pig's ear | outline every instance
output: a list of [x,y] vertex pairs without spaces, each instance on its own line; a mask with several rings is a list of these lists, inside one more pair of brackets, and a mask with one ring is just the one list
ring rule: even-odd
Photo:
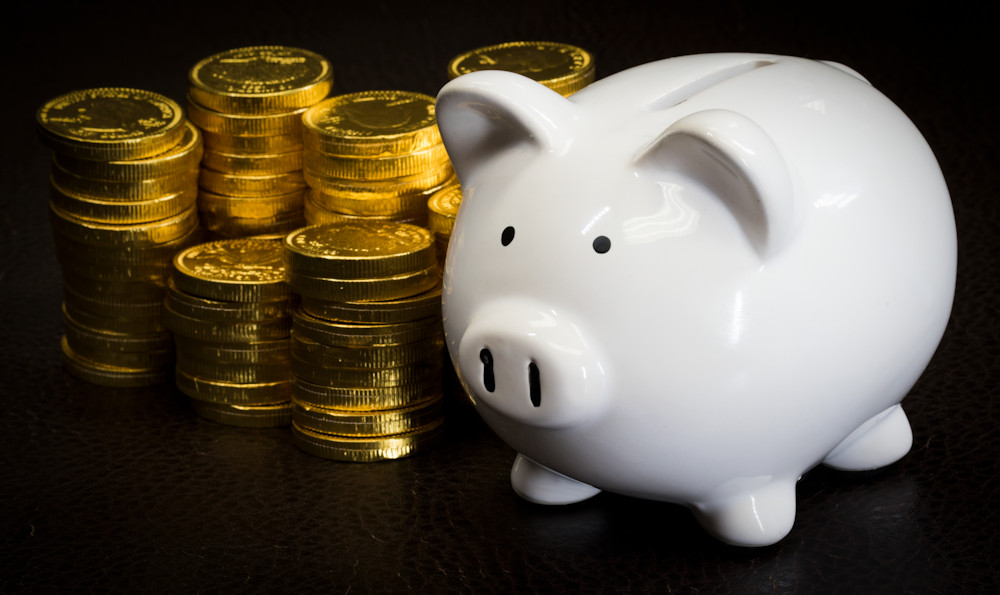
[[569,138],[567,123],[577,107],[557,93],[524,76],[504,71],[480,71],[461,76],[445,85],[437,95],[436,114],[438,123],[447,152],[463,185],[472,180],[480,167],[505,150],[521,145],[544,151],[560,150]]
[[637,163],[658,173],[679,174],[692,178],[711,189],[727,206],[760,256],[765,260],[777,254],[792,236],[796,222],[791,181],[785,161],[769,135],[758,125],[743,115],[727,110],[706,110],[689,115],[675,122],[637,156]]

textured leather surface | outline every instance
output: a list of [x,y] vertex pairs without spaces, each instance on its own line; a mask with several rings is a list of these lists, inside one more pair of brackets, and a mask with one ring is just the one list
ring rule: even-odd
[[[69,10],[34,2],[33,15],[7,18],[0,165],[0,324],[4,337],[0,350],[0,592],[271,592],[668,593],[996,593],[1000,588],[1000,446],[998,310],[998,111],[985,86],[997,76],[988,20],[952,7],[880,9],[836,3],[788,9],[735,2],[709,7],[566,2],[452,3],[264,3],[140,3],[115,13],[85,2]],[[775,546],[750,551],[724,546],[708,537],[682,507],[605,494],[573,506],[546,508],[520,500],[509,487],[509,469],[515,455],[470,410],[450,415],[447,444],[412,459],[369,465],[340,464],[308,456],[293,447],[289,429],[243,430],[196,418],[182,395],[169,384],[146,389],[110,389],[85,384],[62,371],[58,358],[60,279],[46,214],[48,154],[33,135],[34,109],[51,97],[75,88],[133,85],[184,100],[187,70],[201,57],[233,47],[274,43],[309,48],[332,59],[336,93],[394,87],[434,94],[445,81],[448,58],[469,48],[516,39],[547,39],[578,44],[596,53],[598,78],[654,59],[709,51],[764,51],[840,61],[858,70],[911,117],[938,157],[954,201],[960,243],[958,288],[952,320],[934,360],[904,403],[915,437],[912,453],[876,476],[856,477],[817,468],[798,485],[798,517],[790,535]]]

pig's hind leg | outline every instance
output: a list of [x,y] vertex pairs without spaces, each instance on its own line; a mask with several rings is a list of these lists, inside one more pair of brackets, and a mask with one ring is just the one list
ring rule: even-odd
[[728,544],[744,547],[761,547],[774,544],[787,535],[793,526],[796,510],[795,480],[791,478],[775,478],[746,492],[703,502],[695,503],[689,506],[701,526],[714,537]]
[[590,498],[598,494],[601,490],[587,484],[577,481],[541,465],[519,453],[511,469],[511,483],[514,490],[519,496],[533,503],[551,505],[576,503]]
[[864,471],[876,469],[890,464],[900,459],[910,450],[912,443],[912,432],[906,416],[900,405],[896,404],[868,420],[849,435],[824,459],[823,464],[842,471]]

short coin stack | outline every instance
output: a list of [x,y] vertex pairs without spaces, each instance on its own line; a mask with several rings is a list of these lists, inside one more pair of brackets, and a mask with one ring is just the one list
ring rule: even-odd
[[176,381],[180,390],[190,397],[195,412],[206,419],[235,426],[263,428],[288,425],[291,421],[289,332],[291,327],[291,297],[283,264],[283,248],[280,242],[256,239],[236,239],[211,242],[192,247],[176,255],[165,305],[167,326],[174,332],[177,349]]
[[327,96],[332,86],[332,70],[328,61],[320,55],[302,49],[271,46],[234,49],[211,56],[197,63],[189,73],[189,112],[192,121],[203,130],[206,147],[199,184],[202,190],[197,201],[204,225],[214,236],[230,238],[288,232],[304,225],[303,208],[306,186],[302,171],[302,113]]
[[173,365],[172,339],[163,322],[163,302],[173,254],[201,239],[195,207],[197,168],[203,150],[199,130],[185,121],[181,107],[169,99],[148,91],[119,88],[99,88],[69,93],[47,102],[36,112],[40,139],[53,150],[50,213],[58,257],[64,271],[66,336],[62,340],[63,361],[70,372],[85,380],[106,386],[144,386],[166,380]]
[[292,356],[293,440],[298,447],[311,454],[330,459],[363,462],[397,458],[419,452],[436,444],[443,436],[441,289],[432,236],[427,230],[411,225],[378,221],[339,223],[308,227],[291,233],[284,241],[289,283],[303,302],[293,313]]
[[511,42],[474,49],[453,58],[446,69],[450,80],[463,74],[483,70],[503,70],[517,73],[536,81],[564,96],[568,96],[592,83],[595,78],[594,60],[590,53],[578,47],[554,42]]
[[427,202],[428,216],[428,227],[434,234],[439,263],[443,268],[450,239],[462,198],[462,189],[457,183],[446,187],[437,192]]
[[436,124],[433,98],[422,94],[400,91],[368,91],[329,98],[308,110],[303,117],[305,179],[312,189],[305,205],[305,218],[309,225],[362,220],[391,221],[426,225],[426,200],[445,184],[454,182],[454,175]]

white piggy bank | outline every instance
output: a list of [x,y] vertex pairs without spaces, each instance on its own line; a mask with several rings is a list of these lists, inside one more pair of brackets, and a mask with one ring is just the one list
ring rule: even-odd
[[869,470],[892,463],[908,452],[913,438],[900,402],[923,371],[943,334],[952,304],[956,270],[956,236],[949,194],[933,153],[909,119],[861,76],[843,65],[775,55],[713,54],[667,59],[620,72],[566,98],[520,75],[495,71],[467,74],[445,85],[437,99],[438,124],[465,193],[446,260],[444,310],[447,345],[462,381],[488,425],[519,453],[510,475],[515,492],[532,502],[565,505],[604,491],[687,505],[707,532],[728,543],[747,546],[769,545],[786,536],[794,522],[796,481],[818,463],[845,470]]

